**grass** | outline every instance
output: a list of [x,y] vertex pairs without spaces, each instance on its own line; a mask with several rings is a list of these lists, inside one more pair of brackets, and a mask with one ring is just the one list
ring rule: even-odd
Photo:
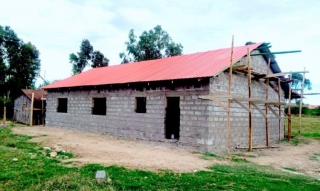
[[[232,165],[215,165],[208,168],[212,171],[199,171],[195,173],[175,173],[168,171],[161,171],[157,173],[143,170],[132,170],[116,166],[104,166],[97,164],[90,164],[79,167],[70,167],[66,166],[70,161],[65,162],[61,159],[53,159],[43,155],[42,147],[36,143],[28,142],[33,137],[12,134],[11,128],[0,128],[0,190],[320,190],[320,181],[315,179],[276,171],[270,167],[259,166],[251,163],[245,163],[235,156],[233,160],[238,161]],[[97,170],[105,170],[111,181],[105,180],[98,181],[94,178]],[[216,157],[216,155],[207,153],[205,156],[212,157]],[[12,161],[13,158],[18,158],[17,162]]]
[[315,162],[320,161],[320,153],[312,153],[314,154],[310,156],[309,159],[313,161],[317,161]]
[[318,157],[314,155],[313,155],[309,157],[311,161],[318,161]]
[[295,146],[299,145],[300,142],[299,139],[292,139],[292,142],[291,143]]
[[244,158],[241,158],[235,155],[232,155],[231,157],[231,161],[238,163],[249,163],[249,161]]
[[[302,136],[298,136],[299,128],[298,129],[299,123],[299,117],[295,116],[292,116],[292,135],[293,137],[290,142],[292,145],[297,146],[303,144],[309,144],[310,140],[309,141],[310,137],[312,139],[320,140],[320,117],[302,117],[301,120],[301,124],[300,135]],[[287,142],[287,139],[284,139],[280,141],[283,142]],[[287,130],[287,119],[286,121],[286,132]]]
[[283,169],[296,172],[297,170],[295,168],[291,167],[283,167]]
[[[237,163],[248,163],[250,162],[241,156],[241,154],[236,154],[221,156],[217,155],[213,153],[202,153],[201,157],[199,158],[206,160],[216,159],[221,161],[222,160],[227,160]],[[244,155],[247,157],[253,157],[255,156],[248,155]],[[240,155],[241,157],[239,157]]]
[[[310,138],[320,140],[320,117],[302,117],[301,120],[301,128],[300,130],[301,136],[308,138]],[[297,136],[298,134],[299,118],[297,117],[292,116],[292,134],[293,136]],[[286,123],[287,125],[287,122]]]
[[[58,152],[57,153],[57,157],[55,158],[65,159],[69,159],[74,157],[73,153],[62,151]],[[42,150],[43,152],[41,153],[45,153],[45,156],[50,157],[50,155],[51,151],[49,150],[44,151],[43,150],[41,147],[40,150]]]
[[200,153],[202,154],[200,158],[206,160],[210,160],[216,158],[214,159],[219,159],[221,158],[217,155],[213,153],[205,152],[207,153]]
[[207,153],[203,153],[204,156],[217,158],[219,156],[213,153],[211,153],[205,152]]
[[[297,146],[303,144],[308,144],[311,142],[307,139],[302,137],[296,137],[292,138],[290,143],[295,146]],[[285,141],[287,141],[286,139]]]

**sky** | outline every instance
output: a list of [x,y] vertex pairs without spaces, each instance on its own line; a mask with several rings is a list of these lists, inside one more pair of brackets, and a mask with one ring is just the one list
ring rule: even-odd
[[[115,65],[120,63],[119,53],[125,51],[125,43],[128,39],[129,30],[133,29],[138,37],[143,31],[151,29],[158,25],[168,32],[174,42],[183,44],[183,54],[199,52],[230,47],[233,34],[235,39],[235,46],[240,46],[249,41],[256,42],[270,42],[272,46],[271,51],[301,50],[301,53],[277,55],[276,59],[282,71],[304,71],[304,66],[308,72],[305,77],[311,80],[313,89],[307,93],[313,92],[320,93],[319,61],[317,57],[320,46],[320,1],[264,0],[245,1],[235,0],[224,1],[220,0],[179,1],[165,0],[159,1],[151,0],[145,1],[119,0],[17,0],[1,1],[0,2],[0,25],[9,26],[26,42],[30,42],[36,46],[40,52],[41,66],[41,75],[50,80],[60,80],[71,76],[71,65],[69,61],[69,54],[78,52],[82,39],[88,39],[96,50],[101,51],[110,61],[110,65]],[[320,105],[320,95],[316,96],[306,96],[305,103]],[[36,84],[42,83],[40,77]]]

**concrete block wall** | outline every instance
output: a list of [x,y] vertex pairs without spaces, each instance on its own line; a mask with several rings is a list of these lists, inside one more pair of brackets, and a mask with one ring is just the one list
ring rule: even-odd
[[[209,119],[208,140],[208,152],[225,152],[227,149],[227,112],[215,103],[210,101],[209,110],[210,115]],[[248,146],[249,123],[248,119],[249,115],[246,110],[236,103],[232,103],[231,106],[231,145],[233,150],[237,146]],[[252,105],[252,116],[253,138],[253,145],[266,145],[266,138],[265,117]],[[242,97],[248,97],[248,83],[247,76],[242,74],[233,74],[232,79],[232,83],[231,94]],[[210,94],[214,95],[223,92],[228,92],[228,72],[223,72],[215,77],[211,78],[210,85]],[[279,137],[279,121],[269,109],[268,116],[269,145],[278,143]],[[266,93],[266,89],[259,82],[252,80],[252,97],[265,99]],[[261,56],[252,57],[252,62],[253,70],[261,73],[266,73],[267,64]],[[269,86],[269,100],[278,100],[278,93]],[[280,138],[284,138],[284,127],[283,114],[280,124]],[[240,60],[239,65],[246,64],[247,60],[244,58]],[[264,111],[265,111],[265,104],[256,104]],[[226,99],[219,98],[220,101],[226,105],[228,103]],[[284,94],[282,90],[281,94],[282,96],[282,101],[284,101]],[[279,112],[277,107],[273,107],[275,111]],[[248,106],[248,102],[242,102],[247,106]]]
[[[218,106],[212,103],[211,108],[211,114],[209,118],[208,141],[209,142],[208,147],[208,152],[225,152],[227,149],[227,114],[225,110]],[[230,109],[231,107],[231,146],[234,151],[236,146],[248,146],[249,124],[249,117],[248,112],[236,103],[232,103]],[[266,141],[265,119],[263,115],[253,107],[252,112],[253,141],[253,146],[260,146],[265,145]],[[269,112],[269,117],[268,121],[269,127],[269,143],[270,145],[278,143],[279,133],[278,119],[272,114],[274,113]],[[284,137],[283,136],[283,120],[281,123],[280,137]],[[260,104],[260,108],[264,109],[264,105]],[[223,103],[227,105],[227,102],[223,102]]]
[[[251,65],[253,69],[253,71],[260,73],[267,73],[267,70],[268,66],[265,60],[262,56],[251,56]],[[247,65],[248,62],[247,57],[244,57],[236,64],[241,65]],[[257,50],[256,50],[254,51],[252,51],[251,54],[257,54],[261,52]],[[272,74],[271,68],[270,71]]]
[[208,100],[204,100],[198,99],[197,94],[192,94],[194,95],[182,96],[180,98],[180,142],[187,145],[187,144],[192,143],[196,151],[200,151],[207,152],[207,138],[208,130],[209,114],[208,110],[209,102]]
[[[161,144],[170,144],[190,150],[202,151],[205,152],[207,148],[207,140],[209,113],[207,109],[209,100],[202,100],[198,99],[196,91],[175,91],[165,92],[157,91],[135,92],[122,90],[117,92],[99,91],[89,90],[91,91],[82,91],[56,92],[48,91],[47,103],[46,126],[55,126],[78,130],[110,134],[126,139],[137,139],[158,142]],[[171,140],[165,139],[165,107],[166,97],[180,97],[180,137],[179,141],[172,142]],[[106,97],[107,107],[107,115],[91,115],[92,99],[96,97]],[[143,97],[146,96],[146,103],[147,113],[137,113],[134,111],[135,107],[135,97]],[[56,111],[57,103],[57,98],[68,98],[68,113],[59,113]],[[204,94],[208,94],[208,89]]]

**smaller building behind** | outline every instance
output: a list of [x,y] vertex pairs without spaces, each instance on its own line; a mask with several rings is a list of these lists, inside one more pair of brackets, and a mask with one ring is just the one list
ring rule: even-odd
[[45,109],[42,113],[42,108],[45,108],[46,104],[46,103],[45,99],[42,104],[42,102],[41,98],[43,97],[45,98],[47,95],[47,91],[40,90],[22,89],[21,92],[21,96],[20,96],[14,100],[14,113],[13,120],[24,124],[29,124],[30,122],[30,113],[31,105],[32,93],[34,93],[34,102],[33,109],[34,107],[33,114],[33,125],[40,125],[46,123],[44,122],[45,116]]

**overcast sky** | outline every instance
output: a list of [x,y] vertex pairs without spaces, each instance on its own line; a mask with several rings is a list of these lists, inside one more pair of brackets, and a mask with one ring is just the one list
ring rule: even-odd
[[[41,75],[46,71],[46,80],[58,80],[71,76],[71,65],[69,61],[69,54],[78,51],[83,38],[89,39],[95,50],[99,50],[109,59],[111,65],[120,64],[119,53],[125,50],[124,42],[128,40],[128,31],[134,28],[136,35],[140,35],[143,31],[151,29],[157,25],[161,25],[163,29],[167,31],[174,41],[182,44],[184,48],[183,54],[205,51],[231,46],[231,36],[235,35],[235,46],[244,45],[247,41],[260,42],[270,42],[272,46],[271,51],[302,50],[302,53],[277,55],[277,60],[282,71],[301,71],[305,67],[310,73],[306,75],[313,83],[313,92],[320,92],[319,61],[318,57],[320,45],[320,1],[262,0],[241,1],[237,0],[220,1],[216,0],[183,1],[161,0],[136,1],[130,0],[41,0],[1,0],[0,5],[0,25],[9,26],[26,42],[30,41],[39,49],[41,62]],[[305,102],[312,104],[320,104],[320,96],[309,96]]]

